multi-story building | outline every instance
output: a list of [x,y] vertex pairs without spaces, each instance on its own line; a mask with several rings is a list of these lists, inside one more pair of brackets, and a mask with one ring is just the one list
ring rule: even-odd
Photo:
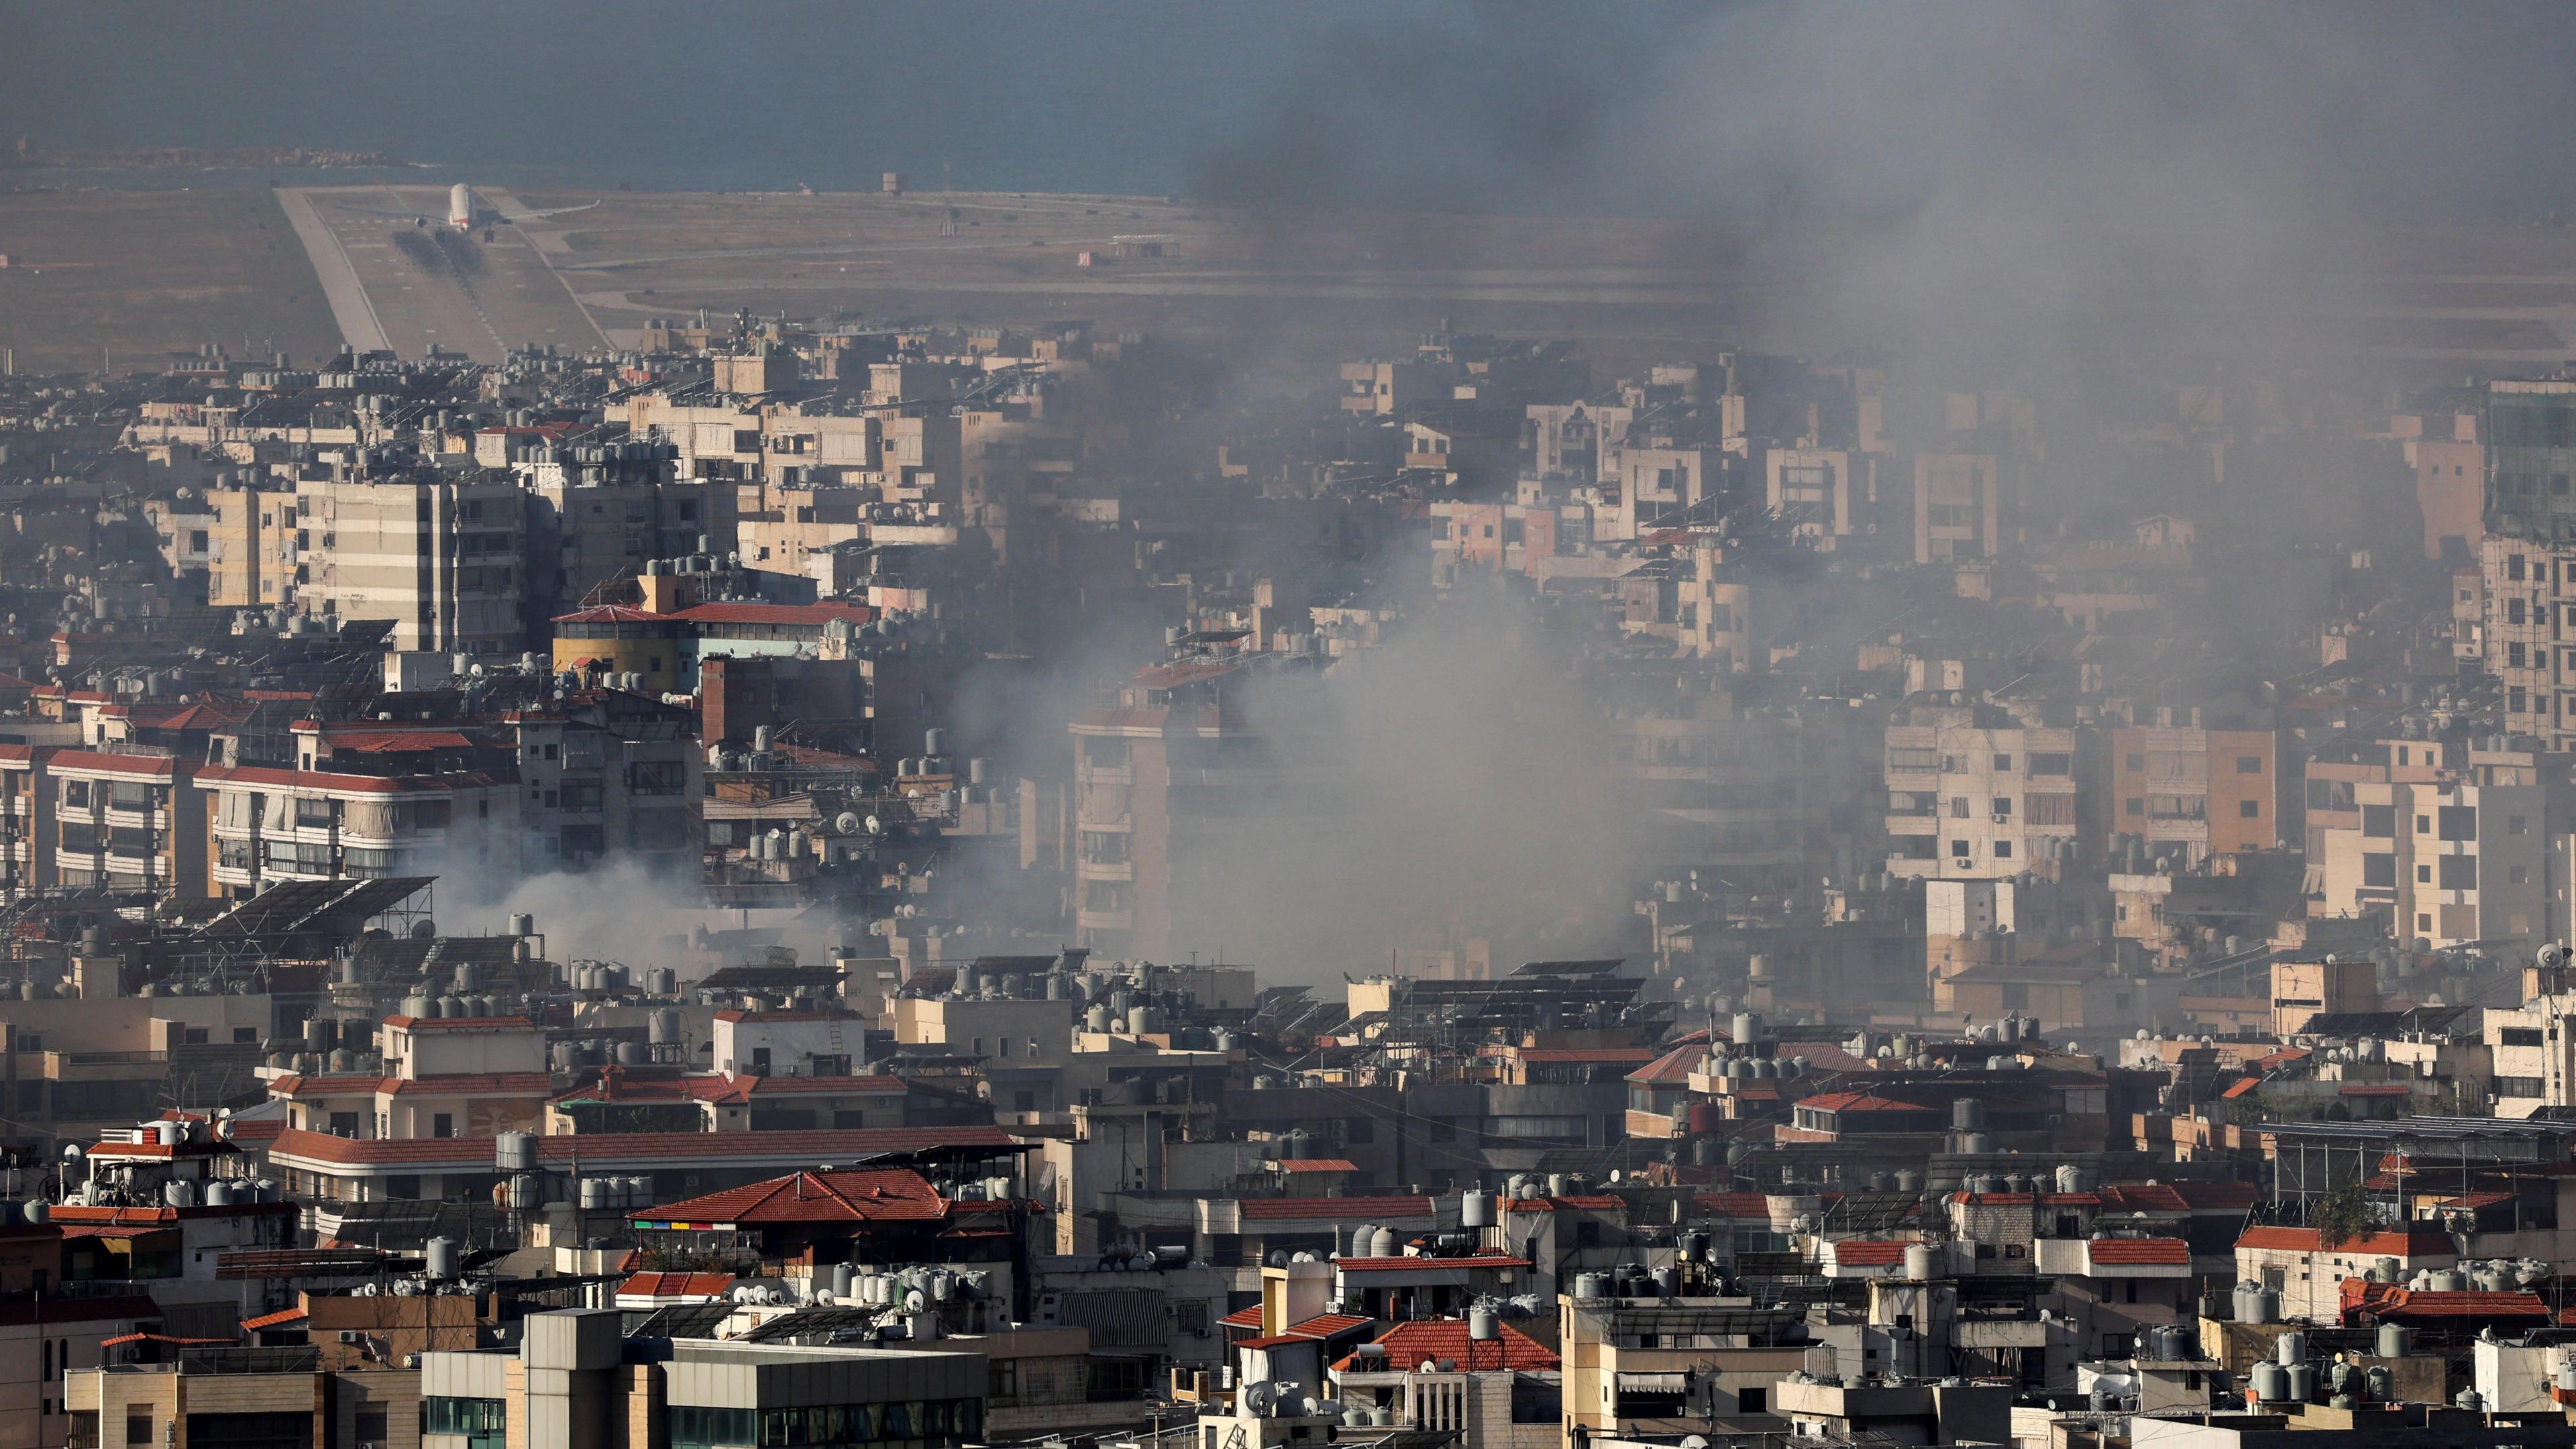
[[2100,817],[2109,833],[2140,836],[2151,856],[2179,852],[2182,864],[2197,864],[2212,855],[2285,848],[2299,843],[2302,802],[2295,768],[2285,768],[2286,736],[2274,731],[2206,729],[2191,725],[2122,727],[2107,732],[2107,798]]
[[1912,527],[1914,561],[1918,563],[1953,562],[1993,559],[2002,545],[2002,512],[1996,456],[1982,453],[1920,453],[1914,459]]
[[1855,496],[1852,454],[1846,450],[1809,448],[1774,448],[1764,453],[1765,505],[1787,523],[1796,536],[1811,540],[1819,548],[1830,549],[1864,527],[1855,510],[1866,500]]
[[2324,830],[2322,912],[2327,915],[2387,914],[2396,934],[2436,949],[2478,941],[2537,938],[2552,928],[2547,794],[2529,763],[2474,764],[2461,774],[2428,783],[2358,783],[2354,787],[2360,825]]
[[549,613],[578,607],[604,582],[644,573],[647,560],[734,552],[736,545],[736,489],[731,483],[672,477],[676,449],[668,443],[632,442],[566,445],[519,470],[528,483],[527,602]]
[[257,765],[199,767],[194,782],[204,792],[212,842],[211,895],[250,897],[272,881],[357,879],[437,874],[455,869],[498,879],[523,868],[518,783],[480,771],[422,775],[357,773],[336,769],[302,769]]
[[54,870],[56,794],[45,777],[44,765],[56,749],[44,746],[12,744],[0,746],[0,899],[16,900],[26,892],[55,885]]
[[297,502],[292,488],[275,480],[256,480],[245,472],[238,481],[207,490],[191,508],[164,504],[165,556],[176,570],[204,569],[207,577],[207,603],[218,608],[271,608],[293,603]]
[[516,735],[519,788],[518,822],[531,869],[580,869],[611,854],[649,866],[693,870],[700,830],[702,760],[689,711],[641,695],[616,691],[595,691],[507,717]]
[[1890,724],[1885,733],[1890,871],[1901,875],[1977,878],[2011,874],[2077,855],[2087,809],[2084,782],[2095,775],[2088,734],[2076,728],[1989,727],[1971,724],[1966,710],[1941,710],[1957,722]]
[[385,620],[393,625],[388,644],[394,649],[497,656],[518,654],[527,629],[521,606],[528,583],[526,493],[509,475],[416,470],[371,476],[344,469],[327,478],[297,481],[295,602],[302,613],[344,620]]
[[1075,928],[1081,943],[1105,954],[1167,959],[1173,954],[1175,905],[1186,896],[1190,871],[1222,869],[1222,814],[1228,787],[1258,768],[1259,743],[1240,712],[1237,694],[1258,655],[1235,653],[1186,657],[1139,671],[1120,692],[1116,705],[1085,710],[1070,723],[1074,742]]
[[432,1352],[419,1355],[422,1414],[421,1449],[485,1449],[502,1444],[585,1446],[604,1443],[667,1443],[675,1449],[795,1442],[822,1445],[894,1441],[944,1449],[982,1440],[988,1375],[985,1354],[951,1348],[812,1347],[674,1339],[665,1351],[627,1363],[619,1310],[594,1309],[531,1314],[515,1351]]
[[2479,550],[2483,587],[2483,621],[2478,632],[2485,670],[2504,683],[2504,726],[2511,734],[2536,738],[2552,751],[2576,747],[2576,545],[2553,548],[2501,533],[2484,539]]
[[53,879],[37,882],[73,887],[98,886],[135,891],[168,891],[193,899],[207,894],[205,859],[207,836],[202,795],[192,781],[190,764],[165,755],[59,751],[44,762],[41,779],[53,798]]
[[2576,541],[2576,490],[2571,490],[2571,478],[2576,478],[2576,379],[2497,379],[2489,384],[2483,433],[2488,468],[2486,510],[2489,529],[2544,543]]

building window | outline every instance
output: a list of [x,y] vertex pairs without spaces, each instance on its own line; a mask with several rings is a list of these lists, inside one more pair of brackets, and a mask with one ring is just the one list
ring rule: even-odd
[[2236,769],[2238,774],[2254,775],[2262,773],[2262,764],[2260,756],[2237,756]]
[[126,1420],[126,1432],[125,1443],[129,1445],[147,1445],[152,1443],[155,1420],[148,1414],[129,1414]]
[[[458,1435],[469,1439],[469,1449],[505,1449],[507,1410],[506,1400],[432,1396],[423,1398],[422,1430],[428,1434]],[[751,1410],[709,1410],[670,1406],[671,1444],[707,1445],[719,1442],[753,1444]],[[683,1415],[726,1414],[740,1416],[742,1433],[729,1439],[706,1437],[682,1439]]]
[[2260,805],[2258,801],[2252,800],[2239,801],[2239,818],[2252,819],[2260,818]]

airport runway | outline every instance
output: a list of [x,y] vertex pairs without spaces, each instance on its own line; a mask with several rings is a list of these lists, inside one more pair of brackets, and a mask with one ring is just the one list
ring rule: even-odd
[[297,189],[280,189],[274,194],[309,258],[345,343],[356,351],[381,350],[391,346],[343,249],[315,210],[307,192]]
[[499,362],[511,348],[541,343],[584,352],[605,344],[600,330],[555,272],[541,240],[550,230],[542,220],[516,225],[496,218],[523,210],[507,193],[477,193],[496,220],[465,231],[446,225],[447,197],[443,187],[376,187],[281,190],[279,195],[318,275],[350,345],[388,348],[407,360],[429,356],[432,348],[484,362]]

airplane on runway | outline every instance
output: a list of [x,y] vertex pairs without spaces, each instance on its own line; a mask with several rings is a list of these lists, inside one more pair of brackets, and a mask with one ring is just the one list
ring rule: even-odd
[[[478,226],[511,224],[589,209],[600,204],[597,200],[580,206],[545,209],[502,214],[481,207],[471,188],[466,183],[456,183],[450,190],[448,225],[460,231],[469,231]],[[369,215],[410,218],[415,226],[426,227],[429,223],[428,216],[418,213],[363,206],[348,202],[334,200],[329,203],[340,210]]]

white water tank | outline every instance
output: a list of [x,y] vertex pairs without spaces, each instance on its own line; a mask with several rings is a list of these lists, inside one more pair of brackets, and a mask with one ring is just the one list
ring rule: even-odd
[[1927,1280],[1938,1276],[1938,1261],[1936,1253],[1929,1245],[1918,1243],[1908,1245],[1904,1252],[1904,1271],[1907,1278],[1915,1280]]

